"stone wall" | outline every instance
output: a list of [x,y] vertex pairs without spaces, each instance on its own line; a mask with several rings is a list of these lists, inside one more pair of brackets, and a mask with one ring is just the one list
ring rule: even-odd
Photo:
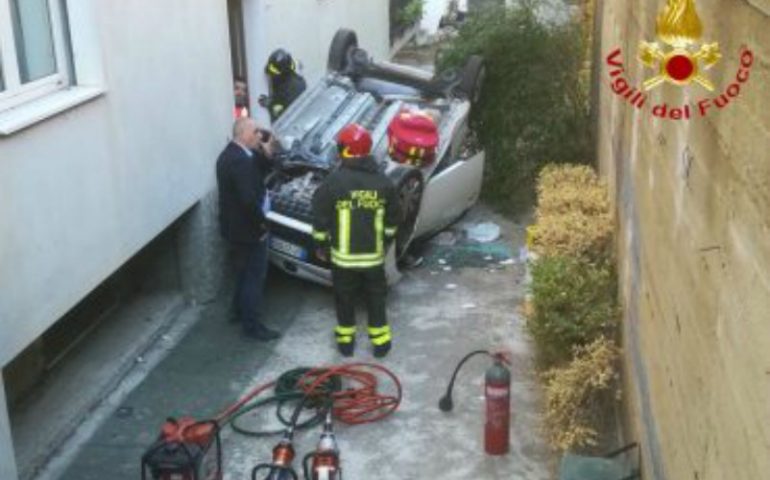
[[[625,376],[630,436],[641,441],[646,479],[698,480],[765,479],[770,471],[770,7],[768,0],[700,0],[695,4],[704,28],[702,42],[718,42],[723,58],[704,74],[716,87],[712,93],[696,83],[683,87],[665,84],[637,96],[644,81],[656,74],[637,58],[640,41],[656,41],[656,18],[666,1],[603,0],[598,6],[600,45],[595,63],[600,70],[598,148],[600,168],[611,184],[619,225],[618,248],[624,318]],[[666,119],[654,116],[652,107],[667,104]],[[609,65],[607,57],[619,48],[619,52]]]

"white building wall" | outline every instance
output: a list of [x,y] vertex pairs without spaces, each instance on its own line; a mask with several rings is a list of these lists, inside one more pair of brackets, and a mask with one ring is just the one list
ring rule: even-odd
[[[106,93],[99,98],[9,136],[0,137],[0,368],[214,186],[214,161],[230,132],[232,109],[232,93],[226,1],[218,0],[148,0],[114,1],[86,0],[98,40]],[[85,16],[80,16],[72,23],[73,36],[77,35]]]
[[360,47],[366,49],[375,59],[384,60],[389,58],[389,0],[243,0],[246,47],[252,109],[258,119],[268,121],[267,112],[256,104],[259,94],[267,94],[267,80],[263,69],[269,54],[277,48],[285,48],[302,64],[302,74],[311,85],[326,72],[329,45],[338,28],[347,28],[356,31]]
[[[92,290],[215,186],[214,160],[229,137],[232,119],[232,83],[226,2],[222,0],[66,0],[74,16],[71,27],[76,56],[97,56],[100,61],[77,67],[88,85],[105,87],[104,95],[8,136],[0,136],[0,369]],[[279,46],[290,50],[301,62],[309,84],[324,73],[329,43],[339,27],[356,29],[360,44],[377,58],[386,58],[389,50],[388,0],[243,0],[252,100],[267,90],[262,68],[269,53]],[[0,478],[16,479],[3,385],[0,378]]]

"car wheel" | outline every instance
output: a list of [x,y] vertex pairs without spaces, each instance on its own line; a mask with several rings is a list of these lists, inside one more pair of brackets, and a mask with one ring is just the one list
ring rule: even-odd
[[327,67],[330,72],[337,72],[342,73],[349,67],[351,53],[358,47],[357,36],[354,31],[346,29],[339,29],[336,33],[332,41],[330,46]]
[[476,55],[472,55],[467,61],[463,70],[462,79],[458,87],[461,93],[466,96],[473,106],[477,104],[481,97],[483,85],[486,75],[486,67],[484,63],[483,57]]
[[413,237],[421,204],[424,187],[424,183],[420,171],[413,169],[403,169],[403,173],[397,181],[397,190],[402,216],[402,221],[398,228],[396,239],[396,256],[400,258],[406,251]]

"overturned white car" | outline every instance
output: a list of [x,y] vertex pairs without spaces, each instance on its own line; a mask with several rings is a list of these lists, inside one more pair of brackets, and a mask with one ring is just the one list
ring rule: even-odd
[[[272,263],[292,275],[324,284],[331,284],[330,263],[317,257],[312,232],[311,200],[315,191],[328,173],[338,167],[336,135],[348,123],[359,123],[371,132],[374,143],[372,152],[385,174],[391,178],[398,189],[403,215],[396,240],[387,255],[386,268],[389,284],[400,279],[397,262],[413,240],[435,233],[455,221],[477,201],[480,192],[484,165],[484,152],[474,150],[469,139],[468,115],[479,96],[485,71],[482,59],[476,56],[469,58],[464,68],[434,75],[417,69],[385,62],[373,62],[366,52],[358,47],[355,32],[340,29],[334,37],[329,52],[328,73],[318,84],[304,92],[273,125],[273,130],[283,150],[276,157],[278,168],[266,178],[271,198],[271,210],[268,215],[271,232],[270,255]],[[414,110],[430,115],[437,129],[438,141],[433,153],[436,160],[417,166],[395,160],[389,153],[388,128],[395,117],[405,110]]]

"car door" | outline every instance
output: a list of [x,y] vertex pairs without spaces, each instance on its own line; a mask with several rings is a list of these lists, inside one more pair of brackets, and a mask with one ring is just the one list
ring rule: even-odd
[[429,179],[424,192],[420,211],[415,231],[417,237],[436,231],[449,225],[461,215],[477,201],[480,193],[482,181],[485,158],[484,152],[482,151],[466,159],[457,159],[445,168],[441,169]]

